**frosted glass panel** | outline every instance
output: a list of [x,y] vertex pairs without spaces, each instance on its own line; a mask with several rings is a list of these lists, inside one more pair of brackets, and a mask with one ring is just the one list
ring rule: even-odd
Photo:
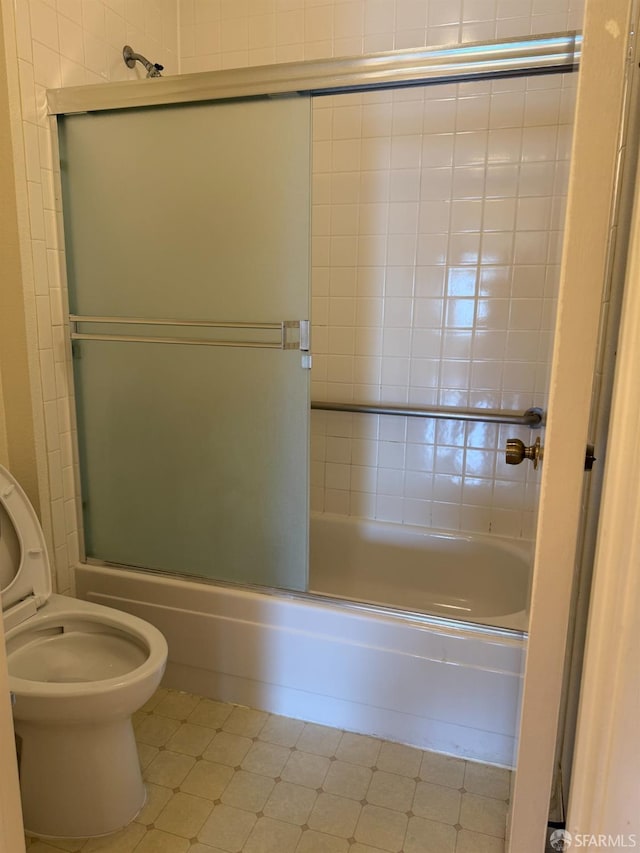
[[[88,341],[80,343],[80,357],[75,362],[84,452],[85,531],[88,555],[115,562],[291,588],[304,588],[306,557],[306,499],[305,448],[291,438],[306,437],[307,388],[296,380],[301,371],[297,352],[135,343]],[[280,396],[277,387],[287,387],[289,392]]]
[[[119,563],[236,581],[305,590],[307,581],[309,371],[302,367],[300,350],[92,339],[73,342],[87,556]],[[71,313],[87,317],[239,323],[277,323],[309,317],[309,101],[302,97],[148,109],[65,117],[61,122],[61,153]],[[114,336],[190,338],[262,344],[280,340],[280,331],[138,324],[78,322],[77,332]]]
[[287,98],[96,113],[62,118],[60,135],[71,312],[76,314],[228,320],[278,320],[308,317],[310,122],[309,99]]

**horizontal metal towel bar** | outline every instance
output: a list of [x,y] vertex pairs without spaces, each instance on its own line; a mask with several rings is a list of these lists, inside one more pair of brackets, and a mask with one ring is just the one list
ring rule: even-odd
[[[149,318],[84,315],[71,314],[69,318],[71,329],[71,341],[90,340],[194,345],[280,349],[302,349],[301,341],[297,340],[293,341],[289,339],[290,331],[299,330],[307,321],[285,321],[269,323],[251,322],[230,322]],[[217,340],[198,337],[191,337],[123,334],[102,332],[78,332],[78,324],[122,325],[155,326],[181,328],[270,331],[278,332],[280,338],[276,341],[228,340]]]
[[143,343],[153,343],[210,346],[281,349],[287,348],[279,342],[235,341],[225,341],[194,338],[188,338],[153,336],[132,336],[89,333],[85,334],[79,333],[71,333],[71,341],[109,341]]
[[426,407],[386,406],[371,404],[356,404],[333,402],[311,401],[311,408],[317,410],[402,416],[480,422],[520,425],[535,428],[541,427],[544,423],[544,411],[539,408],[530,408],[521,414],[507,410],[471,409],[448,407]]
[[583,37],[575,31],[467,44],[408,49],[353,57],[293,62],[161,77],[153,80],[125,81],[48,90],[49,114],[60,114],[249,97],[302,93],[316,95],[418,85],[426,85],[574,71],[579,67]]

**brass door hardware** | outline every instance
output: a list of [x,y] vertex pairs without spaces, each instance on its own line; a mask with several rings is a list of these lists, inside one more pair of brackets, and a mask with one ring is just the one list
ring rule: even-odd
[[525,458],[533,461],[533,466],[536,470],[542,457],[543,450],[539,436],[533,445],[527,447],[520,439],[514,438],[507,439],[506,446],[506,463],[512,465],[520,464]]
[[[530,459],[533,463],[534,469],[537,469],[538,465],[542,460],[543,456],[543,450],[539,436],[533,445],[527,446],[519,439],[513,438],[507,439],[506,446],[506,463],[512,465],[520,464],[525,459]],[[584,467],[584,471],[591,471],[596,458],[594,455],[594,445],[588,444],[586,448]]]

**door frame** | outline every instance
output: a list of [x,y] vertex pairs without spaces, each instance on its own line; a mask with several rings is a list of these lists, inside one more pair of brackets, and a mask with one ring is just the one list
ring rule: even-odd
[[612,407],[612,427],[609,434],[607,460],[588,627],[575,748],[575,756],[566,829],[573,834],[615,835],[636,833],[636,843],[640,838],[640,817],[637,806],[640,789],[637,770],[640,753],[640,728],[637,723],[640,694],[636,645],[640,630],[640,495],[637,472],[640,461],[640,385],[636,374],[640,358],[640,171],[636,177],[636,207],[633,220],[620,337],[618,361]]
[[551,795],[559,714],[562,697],[568,622],[576,564],[584,474],[584,463],[601,313],[607,294],[605,290],[616,232],[614,217],[622,127],[632,56],[629,43],[634,0],[610,0],[607,5],[588,0],[585,14],[583,55],[579,82],[560,289],[550,388],[549,423],[546,431],[540,505],[536,541],[528,647],[524,677],[519,742],[507,847],[512,853],[543,850]]

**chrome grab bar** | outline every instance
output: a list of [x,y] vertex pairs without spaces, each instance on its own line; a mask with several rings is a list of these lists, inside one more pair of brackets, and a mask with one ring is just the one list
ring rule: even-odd
[[[71,327],[70,337],[72,341],[89,340],[135,342],[236,347],[282,349],[304,349],[302,340],[291,340],[293,331],[306,331],[306,321],[285,321],[269,323],[251,322],[230,322],[127,317],[79,315],[70,314],[69,319]],[[279,339],[275,341],[244,340],[240,341],[170,336],[134,335],[113,334],[100,332],[78,332],[78,324],[132,325],[239,330],[274,331],[279,332]]]
[[496,423],[526,426],[533,428],[538,428],[544,425],[545,414],[542,409],[535,407],[529,408],[522,414],[506,410],[474,409],[434,406],[430,407],[386,406],[371,404],[358,404],[317,401],[311,401],[311,409],[317,410],[388,415],[442,419],[448,419],[472,422]]

